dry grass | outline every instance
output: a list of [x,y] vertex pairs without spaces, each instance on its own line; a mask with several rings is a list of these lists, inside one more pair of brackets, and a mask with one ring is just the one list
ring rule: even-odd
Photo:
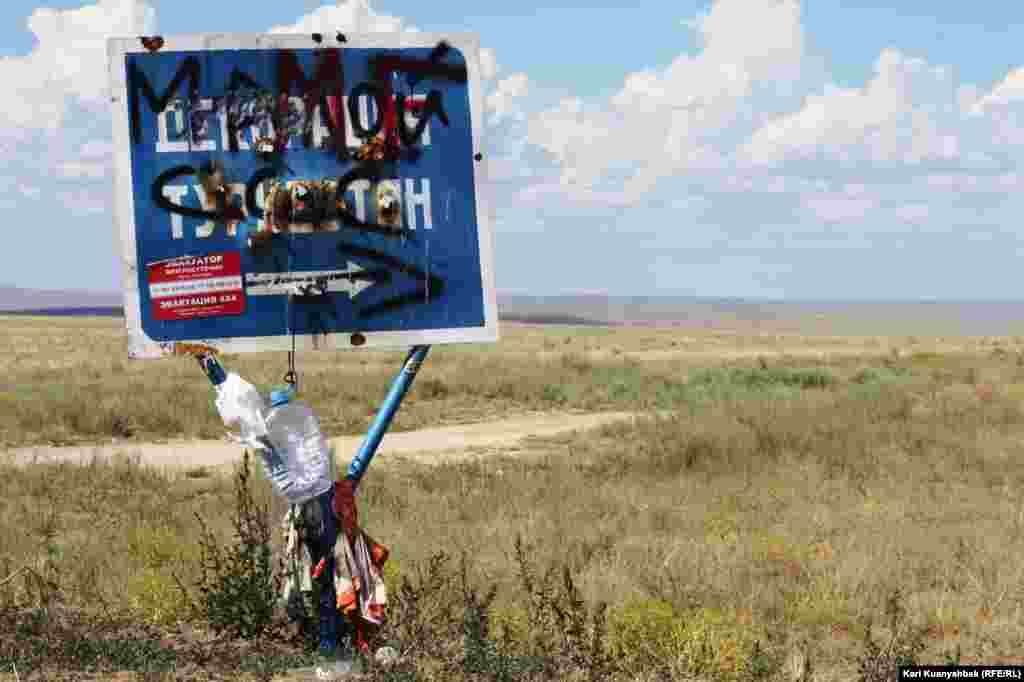
[[[114,438],[147,441],[176,438],[218,438],[224,431],[214,410],[210,409],[211,389],[190,357],[135,362],[127,358],[123,320],[0,317],[0,431],[0,446],[105,442]],[[680,362],[661,363],[651,366],[621,357],[598,357],[602,350],[613,348],[607,329],[583,330],[564,328],[542,335],[523,325],[506,331],[507,340],[497,347],[436,347],[429,360],[430,370],[415,384],[392,428],[397,431],[432,425],[468,422],[504,414],[569,406],[587,411],[642,407],[648,397],[639,387],[663,384],[678,377]],[[314,407],[330,435],[363,433],[401,362],[403,352],[370,351],[355,353],[306,353],[298,359],[302,397]],[[287,363],[284,352],[225,357],[225,365],[264,389],[282,382]],[[538,361],[536,355],[553,342],[560,351]]]
[[[608,602],[606,652],[645,680],[661,673],[725,679],[784,678],[802,655],[813,662],[813,680],[882,679],[903,654],[939,664],[959,648],[963,662],[1009,662],[1024,652],[1024,577],[1016,559],[1024,550],[1024,507],[1015,492],[1024,479],[1022,391],[1024,372],[1013,340],[920,340],[913,346],[882,339],[875,354],[816,362],[790,357],[709,362],[680,355],[640,364],[629,353],[671,350],[681,334],[677,331],[510,327],[498,348],[436,348],[404,413],[406,429],[454,413],[462,420],[552,404],[583,409],[615,405],[672,407],[671,416],[611,425],[592,432],[530,442],[531,457],[493,457],[477,461],[375,468],[362,488],[360,513],[370,532],[395,550],[388,579],[413,576],[439,550],[468,556],[474,579],[497,590],[487,609],[487,631],[505,647],[489,654],[495,661],[529,657],[539,602],[524,587],[513,539],[523,536],[526,556],[538,570],[568,568],[583,606]],[[189,615],[175,576],[188,586],[196,576],[196,510],[226,534],[234,498],[229,480],[204,475],[160,473],[126,462],[52,465],[0,470],[0,580],[26,565],[32,568],[0,587],[0,602],[9,609],[57,605],[150,624],[157,642]],[[161,432],[151,424],[176,424],[184,434],[220,431],[199,369],[183,361],[123,363],[123,334],[109,322],[41,323],[19,319],[9,335],[7,380],[33,389],[7,401],[18,411],[0,413],[9,442],[46,438],[45,414],[70,422],[61,409],[84,415],[130,406],[141,433]],[[378,400],[400,354],[304,357],[310,401],[336,416]],[[226,364],[257,382],[277,379],[272,357],[232,357]],[[91,397],[82,407],[43,390],[74,375],[67,394]],[[692,347],[725,348],[728,337],[687,332]],[[255,496],[282,513],[265,480],[257,479]],[[527,353],[539,351],[553,355],[541,368]],[[462,651],[466,642],[454,639],[437,651]],[[60,338],[82,340],[61,355]],[[596,353],[615,347],[623,358],[606,359]],[[956,342],[957,353],[934,351]],[[49,350],[27,353],[29,342]],[[784,346],[815,345],[806,338]],[[350,429],[365,428],[353,415]]]

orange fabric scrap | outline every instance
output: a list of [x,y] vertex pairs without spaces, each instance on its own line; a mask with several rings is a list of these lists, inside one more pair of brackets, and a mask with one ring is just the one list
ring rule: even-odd
[[343,480],[336,483],[335,510],[342,532],[335,546],[335,585],[337,597],[337,607],[354,626],[356,633],[356,646],[365,652],[369,649],[369,640],[384,621],[386,613],[387,592],[383,577],[385,564],[390,553],[386,547],[376,542],[359,527],[354,498],[355,487],[352,481]]

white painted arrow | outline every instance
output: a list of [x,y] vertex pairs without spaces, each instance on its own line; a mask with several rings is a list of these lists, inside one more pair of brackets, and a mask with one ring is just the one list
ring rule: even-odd
[[372,279],[354,279],[353,276],[364,270],[358,264],[349,261],[345,270],[331,270],[273,273],[248,273],[245,278],[247,295],[266,295],[311,294],[331,292],[346,292],[351,300],[375,283]]

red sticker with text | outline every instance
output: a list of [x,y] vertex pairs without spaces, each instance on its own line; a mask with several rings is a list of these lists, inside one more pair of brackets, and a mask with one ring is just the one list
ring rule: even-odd
[[240,255],[237,251],[203,256],[190,256],[161,261],[147,265],[148,278],[153,317],[158,320],[178,320],[202,317],[236,315],[244,313],[245,303],[240,266]]

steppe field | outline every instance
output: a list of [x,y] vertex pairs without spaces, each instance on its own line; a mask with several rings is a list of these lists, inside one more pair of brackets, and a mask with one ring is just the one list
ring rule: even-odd
[[[498,345],[434,347],[359,490],[360,520],[369,533],[393,551],[387,570],[390,621],[381,637],[402,655],[389,666],[371,666],[367,680],[893,680],[899,663],[1024,663],[1024,350],[1023,337],[909,336],[833,336],[816,334],[707,328],[504,325]],[[309,638],[271,609],[283,503],[273,497],[258,465],[247,475],[241,448],[225,441],[209,383],[191,358],[131,361],[122,318],[0,317],[0,677],[7,679],[315,679]],[[405,353],[353,351],[299,355],[300,396],[320,415],[343,473]],[[283,381],[285,353],[225,356],[224,365],[265,390]]]

